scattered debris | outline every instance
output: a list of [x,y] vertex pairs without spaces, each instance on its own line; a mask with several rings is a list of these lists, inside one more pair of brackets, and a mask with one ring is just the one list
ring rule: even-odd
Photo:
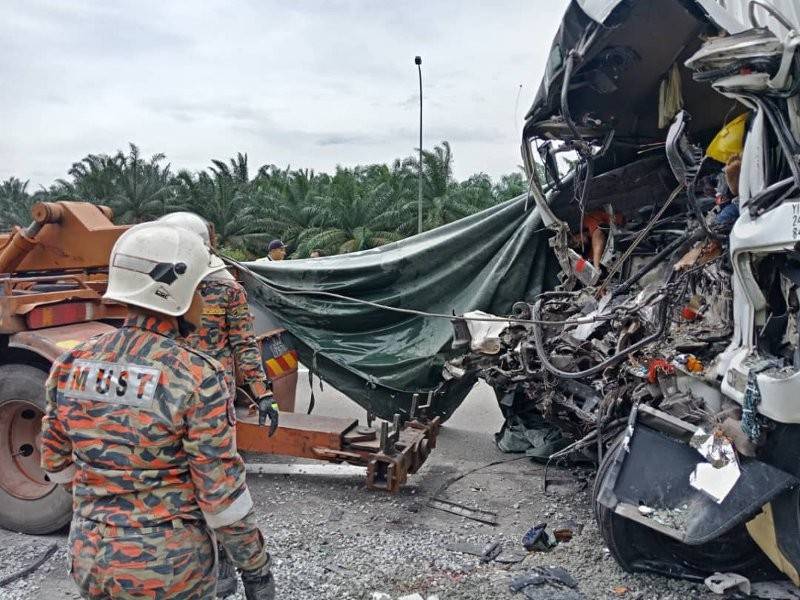
[[485,564],[494,560],[499,556],[502,551],[502,547],[499,542],[494,542],[488,544],[484,547],[483,552],[480,557],[480,562]]
[[513,550],[506,549],[498,542],[490,542],[482,546],[478,544],[462,543],[458,543],[448,546],[448,550],[455,552],[473,555],[479,557],[481,563],[488,563],[494,561],[500,564],[505,564],[507,565],[521,563],[528,555],[527,553],[517,552]]
[[557,545],[557,541],[550,533],[546,531],[547,523],[542,523],[533,527],[523,536],[522,543],[526,550],[531,551],[548,551]]
[[678,531],[685,531],[691,516],[691,512],[687,503],[679,506],[671,508],[653,508],[647,507],[650,511],[642,514],[662,525],[672,528]]
[[512,550],[505,549],[496,559],[495,557],[495,562],[508,565],[517,564],[525,560],[528,555],[528,553],[519,552]]
[[530,585],[540,585],[545,583],[560,584],[572,588],[577,588],[578,582],[564,568],[555,566],[535,568],[531,573],[525,575],[514,577],[510,583],[509,587],[512,592],[517,592]]
[[498,524],[497,517],[497,513],[469,507],[450,501],[437,498],[431,498],[428,502],[428,506],[440,510],[461,516],[479,522],[495,526]]
[[705,584],[713,593],[721,595],[726,594],[728,591],[737,590],[749,596],[751,592],[751,583],[746,577],[733,573],[717,573],[705,579]]
[[575,535],[580,535],[584,526],[573,519],[570,519],[554,527],[553,531],[553,535],[559,543],[570,542]]
[[614,595],[618,597],[622,597],[626,595],[633,590],[626,586],[616,586],[611,589],[611,591]]
[[709,434],[700,427],[689,442],[708,462],[698,464],[690,477],[690,486],[707,494],[719,504],[727,497],[739,479],[741,474],[735,450],[731,442],[719,430]]
[[585,596],[576,590],[578,583],[564,568],[555,566],[536,568],[530,573],[512,578],[509,588],[512,593],[522,592],[528,600],[585,600]]

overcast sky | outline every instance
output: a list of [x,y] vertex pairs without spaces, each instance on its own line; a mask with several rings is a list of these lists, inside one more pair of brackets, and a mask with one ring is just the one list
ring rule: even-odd
[[541,79],[546,55],[567,2],[562,0],[297,1],[113,1],[82,2],[25,0],[0,5],[0,180],[13,175],[30,181],[30,191],[64,176],[71,163],[90,153],[111,153],[134,141],[147,155],[164,151],[174,168],[203,169],[212,158],[227,158],[240,151],[248,154],[252,168],[265,163],[330,171],[336,166],[383,162],[412,153],[417,144],[418,84],[413,55],[423,55],[425,147],[446,139],[452,143],[458,179],[483,170],[494,177],[516,169],[519,162],[519,127]]

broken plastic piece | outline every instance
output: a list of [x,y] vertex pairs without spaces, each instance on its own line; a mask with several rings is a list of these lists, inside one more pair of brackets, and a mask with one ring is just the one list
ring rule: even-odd
[[577,581],[565,568],[555,566],[537,568],[528,574],[514,577],[508,586],[512,592],[517,592],[529,586],[539,586],[547,583],[558,584],[571,588],[575,588],[579,585]]
[[647,381],[652,384],[657,383],[659,373],[670,375],[674,374],[675,370],[673,366],[666,360],[662,358],[655,358],[650,361],[647,374]]
[[589,261],[572,249],[568,249],[568,257],[572,272],[579,281],[586,286],[592,286],[596,284],[600,278],[601,272]]
[[694,488],[706,493],[719,504],[726,498],[739,479],[741,474],[733,445],[722,433],[718,432],[708,434],[700,427],[690,441],[690,445],[696,449],[708,462],[698,464],[690,477],[690,485]]
[[558,544],[556,540],[546,531],[547,523],[542,523],[530,529],[523,537],[522,544],[529,551],[548,551]]
[[686,367],[689,372],[696,373],[702,372],[704,369],[703,363],[693,355],[688,355],[686,362]]
[[576,535],[579,535],[583,529],[583,525],[572,519],[571,519],[554,527],[553,532],[554,537],[559,543],[568,542]]
[[726,438],[722,432],[716,431],[711,434],[706,433],[704,429],[698,428],[696,432],[690,440],[690,446],[694,448],[710,463],[716,468],[721,468],[731,463],[737,461],[735,451],[730,441]]
[[[471,350],[482,354],[493,355],[498,353],[501,348],[500,334],[511,324],[507,322],[500,322],[467,320],[466,323],[470,338],[469,344]],[[468,319],[489,318],[497,318],[496,316],[482,311],[472,311],[464,314],[464,317]]]
[[705,584],[713,593],[722,595],[731,590],[736,590],[740,591],[746,595],[750,595],[751,589],[751,585],[749,579],[741,575],[733,573],[717,573],[705,579]]

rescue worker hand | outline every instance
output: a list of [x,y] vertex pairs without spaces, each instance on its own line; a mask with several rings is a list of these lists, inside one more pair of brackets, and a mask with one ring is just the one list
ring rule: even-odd
[[272,396],[266,396],[259,399],[257,403],[259,414],[259,425],[263,426],[266,422],[267,418],[269,418],[270,424],[268,436],[272,437],[277,429],[279,421],[278,405]]
[[275,588],[274,579],[271,573],[269,560],[265,565],[259,569],[241,572],[241,579],[244,587],[246,600],[273,600],[275,597]]

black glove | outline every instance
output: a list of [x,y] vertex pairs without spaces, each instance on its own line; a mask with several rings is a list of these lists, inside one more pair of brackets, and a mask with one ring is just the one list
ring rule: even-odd
[[279,420],[278,405],[272,396],[265,396],[258,400],[257,405],[259,413],[259,425],[264,426],[268,417],[270,421],[270,424],[268,436],[273,436],[278,427]]
[[241,571],[241,578],[244,588],[246,600],[274,600],[275,596],[275,588],[274,579],[271,573],[269,560],[264,566],[253,571]]

